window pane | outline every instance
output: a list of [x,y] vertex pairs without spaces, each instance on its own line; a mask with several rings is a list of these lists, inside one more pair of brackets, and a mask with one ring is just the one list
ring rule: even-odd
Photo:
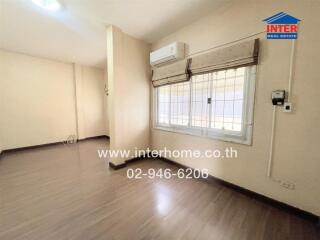
[[192,113],[191,126],[204,128],[208,127],[208,121],[209,117],[208,110],[208,99],[210,96],[209,92],[210,90],[209,88],[212,74],[201,74],[203,75],[199,75],[193,76],[192,81],[192,105],[191,110],[192,108]]
[[223,118],[224,102],[222,101],[215,101],[213,105],[212,103],[212,115],[211,120],[212,118],[211,127],[213,128],[222,129],[223,125]]
[[210,127],[214,129],[221,129],[235,131],[241,131],[242,121],[242,112],[244,92],[244,68],[237,68],[239,69],[234,69],[219,71],[214,74],[212,80],[212,93],[211,116],[211,123]]
[[242,100],[238,100],[234,102],[234,120],[232,120],[236,123],[242,123],[242,119],[243,107],[243,102]]
[[170,95],[170,87],[168,86],[162,86],[157,89],[158,93],[158,123],[163,124],[169,124],[169,113]]
[[[215,129],[219,130],[219,136],[221,133],[229,134],[229,131],[241,132],[244,125],[243,113],[244,105],[244,98],[248,96],[244,94],[245,90],[245,81],[248,81],[245,67],[226,70],[192,76],[191,81],[161,87],[157,88],[157,103],[158,115],[157,123],[171,127],[183,126],[185,130],[189,125],[193,130],[204,129]],[[201,134],[205,133],[201,130]]]
[[187,126],[189,121],[189,112],[190,90],[190,83],[188,82],[184,82],[182,83],[181,83],[170,85],[171,89],[171,100],[170,104],[171,110],[171,124],[176,125]]

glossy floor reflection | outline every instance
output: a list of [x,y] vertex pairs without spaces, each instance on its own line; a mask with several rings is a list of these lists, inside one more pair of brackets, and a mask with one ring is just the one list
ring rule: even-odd
[[157,160],[148,160],[138,161],[121,170],[113,171],[109,169],[106,161],[98,158],[96,150],[100,148],[105,148],[108,144],[106,139],[84,141],[73,145],[57,145],[27,150],[5,153],[0,160],[0,239],[37,239],[41,240],[48,239],[160,239],[265,239],[269,240],[280,239],[320,239],[319,230],[310,222],[257,201],[216,183],[210,183],[200,180],[190,180],[173,178],[169,180],[161,179],[147,179],[131,180],[126,177],[126,168],[140,168],[146,171],[150,168],[170,168],[175,170],[176,166]]

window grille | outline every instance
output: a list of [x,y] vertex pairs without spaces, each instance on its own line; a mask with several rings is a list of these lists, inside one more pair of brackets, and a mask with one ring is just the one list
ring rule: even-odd
[[168,130],[177,130],[182,132],[205,136],[220,138],[228,140],[242,141],[251,142],[251,125],[253,107],[254,87],[254,79],[255,67],[240,67],[242,68],[231,69],[196,75],[192,76],[190,81],[156,88],[156,127],[164,127]]

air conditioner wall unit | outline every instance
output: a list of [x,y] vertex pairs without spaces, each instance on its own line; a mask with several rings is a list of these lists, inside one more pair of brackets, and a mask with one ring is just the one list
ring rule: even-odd
[[151,66],[155,66],[164,64],[170,62],[182,59],[185,57],[185,44],[180,42],[175,42],[173,43],[168,45],[150,53],[150,62]]

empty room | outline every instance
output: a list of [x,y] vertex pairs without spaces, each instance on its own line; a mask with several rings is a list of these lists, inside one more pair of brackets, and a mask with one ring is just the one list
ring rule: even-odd
[[320,101],[316,100],[320,89],[319,67],[320,61],[320,0],[75,0],[0,0],[0,240],[96,240],[154,239],[169,240],[188,239],[241,240],[320,240],[320,153]]

